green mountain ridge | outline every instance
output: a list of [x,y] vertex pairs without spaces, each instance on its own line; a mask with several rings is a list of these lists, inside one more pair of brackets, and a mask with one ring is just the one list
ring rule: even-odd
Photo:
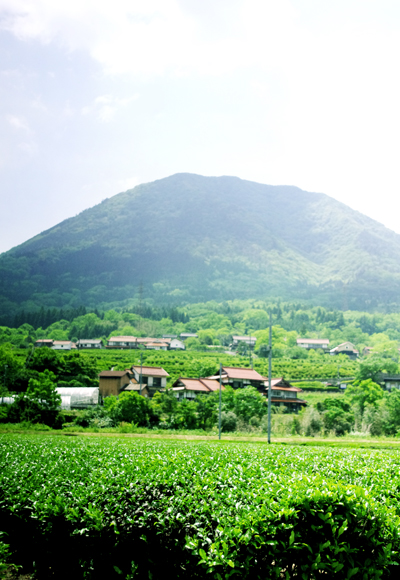
[[243,298],[274,297],[286,300],[301,300],[337,308],[369,310],[384,304],[395,306],[400,302],[400,236],[373,220],[322,193],[307,192],[292,186],[270,186],[230,177],[207,177],[183,173],[142,185],[114,196],[72,218],[66,220],[0,256],[0,316],[39,307],[74,307],[84,304],[89,307],[125,305],[138,298],[139,286],[143,287],[143,298],[165,303],[176,303]]

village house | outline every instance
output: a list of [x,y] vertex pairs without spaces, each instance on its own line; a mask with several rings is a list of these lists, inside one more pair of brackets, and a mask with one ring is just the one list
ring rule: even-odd
[[160,341],[153,341],[151,342],[147,342],[145,343],[146,349],[151,350],[164,350],[164,351],[168,350],[169,344],[168,342]]
[[135,391],[145,397],[149,397],[149,390],[145,384],[140,385],[133,376],[129,368],[123,371],[102,371],[99,375],[99,388],[101,397],[114,396],[118,396],[123,392]]
[[[242,388],[251,385],[257,388],[260,392],[264,391],[266,379],[256,371],[252,369],[246,368],[231,367],[223,366],[222,369],[221,376],[222,384],[226,385],[229,384],[235,389]],[[219,380],[219,373],[208,378],[210,379]]]
[[99,349],[103,348],[102,342],[101,339],[79,339],[76,343],[77,348],[80,349]]
[[[256,387],[261,394],[268,397],[268,379],[253,369],[246,368],[228,367],[223,366],[221,374],[221,383],[225,385],[231,385],[234,389],[243,388],[250,385]],[[306,401],[297,398],[297,394],[303,390],[292,385],[282,377],[280,378],[273,378],[271,381],[271,403],[275,406],[286,406],[293,412],[297,412],[301,407],[306,405]],[[219,381],[219,373],[209,378],[214,380]]]
[[123,336],[118,336],[112,337],[108,340],[107,348],[130,349],[145,348],[149,350],[177,350],[179,349],[184,350],[185,346],[183,342],[176,338],[163,338],[145,337]]
[[170,339],[169,348],[169,350],[185,350],[185,346],[184,342],[175,337]]
[[[214,392],[219,390],[219,381],[211,379],[199,378],[200,379],[186,378],[179,378],[174,383],[172,387],[173,394],[180,400],[186,399],[191,400],[195,399],[198,394]],[[221,391],[226,389],[221,385]]]
[[70,341],[62,341],[54,340],[52,345],[51,348],[57,350],[67,350],[76,349],[76,346],[74,342]]
[[[294,387],[282,377],[280,378],[271,379],[271,404],[275,406],[286,406],[290,412],[294,412],[297,413],[301,408],[307,404],[306,401],[297,398],[298,393],[302,392],[302,388]],[[266,381],[266,387],[265,396],[268,397],[268,381]]]
[[180,339],[184,341],[185,340],[189,338],[198,338],[198,334],[196,333],[181,333],[180,335]]
[[385,390],[390,391],[391,391],[395,389],[400,389],[400,374],[392,374],[382,373],[377,377],[377,381]]
[[131,371],[136,382],[147,386],[150,398],[158,391],[166,387],[167,383],[167,379],[170,375],[161,367],[156,367],[144,366],[137,365],[131,367]]
[[246,336],[240,336],[236,335],[232,337],[232,348],[234,349],[238,347],[239,343],[244,343],[252,349],[254,349],[257,339],[256,337]]
[[351,342],[345,342],[341,344],[330,350],[330,354],[333,355],[344,354],[348,356],[348,357],[352,359],[356,359],[358,357],[359,353],[359,352]]
[[38,339],[34,344],[34,346],[39,348],[42,347],[46,347],[51,348],[53,345],[54,341],[51,339]]
[[329,345],[329,339],[320,339],[302,338],[298,338],[296,341],[298,347],[304,348],[308,350],[311,349],[316,349],[320,348],[326,350],[328,349]]
[[137,338],[132,336],[114,336],[109,339],[107,343],[107,348],[129,349],[133,348],[137,348]]

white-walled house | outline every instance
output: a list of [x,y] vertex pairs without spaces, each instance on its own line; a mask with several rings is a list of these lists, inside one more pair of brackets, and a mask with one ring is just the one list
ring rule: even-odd
[[79,339],[76,344],[77,348],[82,349],[100,349],[103,347],[101,339]]
[[329,339],[320,339],[302,338],[298,338],[296,341],[298,347],[304,348],[309,350],[310,349],[314,349],[321,348],[325,350],[328,349],[329,345]]
[[185,345],[183,341],[178,339],[179,338],[174,338],[170,340],[169,347],[170,350],[185,350]]
[[147,342],[145,343],[146,349],[151,350],[168,350],[169,342],[159,341],[156,340],[152,342]]
[[54,340],[52,345],[51,348],[57,350],[67,350],[76,349],[76,344],[71,341],[62,341]]
[[150,396],[152,397],[156,391],[166,388],[167,383],[167,379],[170,375],[161,367],[153,367],[136,365],[131,367],[131,371],[137,383],[140,383],[140,376],[142,377],[141,380],[142,385],[147,385]]
[[347,341],[347,342],[342,343],[330,350],[330,354],[332,355],[345,354],[350,358],[355,359],[359,356],[359,352],[352,343]]
[[234,335],[232,338],[232,347],[235,348],[239,345],[240,342],[244,343],[252,349],[254,349],[257,339],[256,337],[248,336],[242,336]]
[[133,348],[137,348],[138,340],[135,336],[112,336],[108,341],[107,348],[117,348],[122,349]]

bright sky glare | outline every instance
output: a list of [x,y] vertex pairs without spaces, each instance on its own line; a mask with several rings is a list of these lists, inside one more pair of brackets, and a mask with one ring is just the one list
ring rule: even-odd
[[295,185],[305,190],[324,192],[399,232],[400,176],[397,165],[400,155],[400,3],[396,0],[126,0],[107,2],[83,0],[0,0],[0,253],[63,220],[125,189],[179,172],[191,172],[206,175],[233,175],[262,183]]

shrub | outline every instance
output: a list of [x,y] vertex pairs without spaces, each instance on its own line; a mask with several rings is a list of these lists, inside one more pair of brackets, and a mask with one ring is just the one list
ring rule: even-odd
[[224,432],[232,432],[236,430],[237,424],[237,417],[235,413],[231,411],[222,411],[221,414],[221,430]]

